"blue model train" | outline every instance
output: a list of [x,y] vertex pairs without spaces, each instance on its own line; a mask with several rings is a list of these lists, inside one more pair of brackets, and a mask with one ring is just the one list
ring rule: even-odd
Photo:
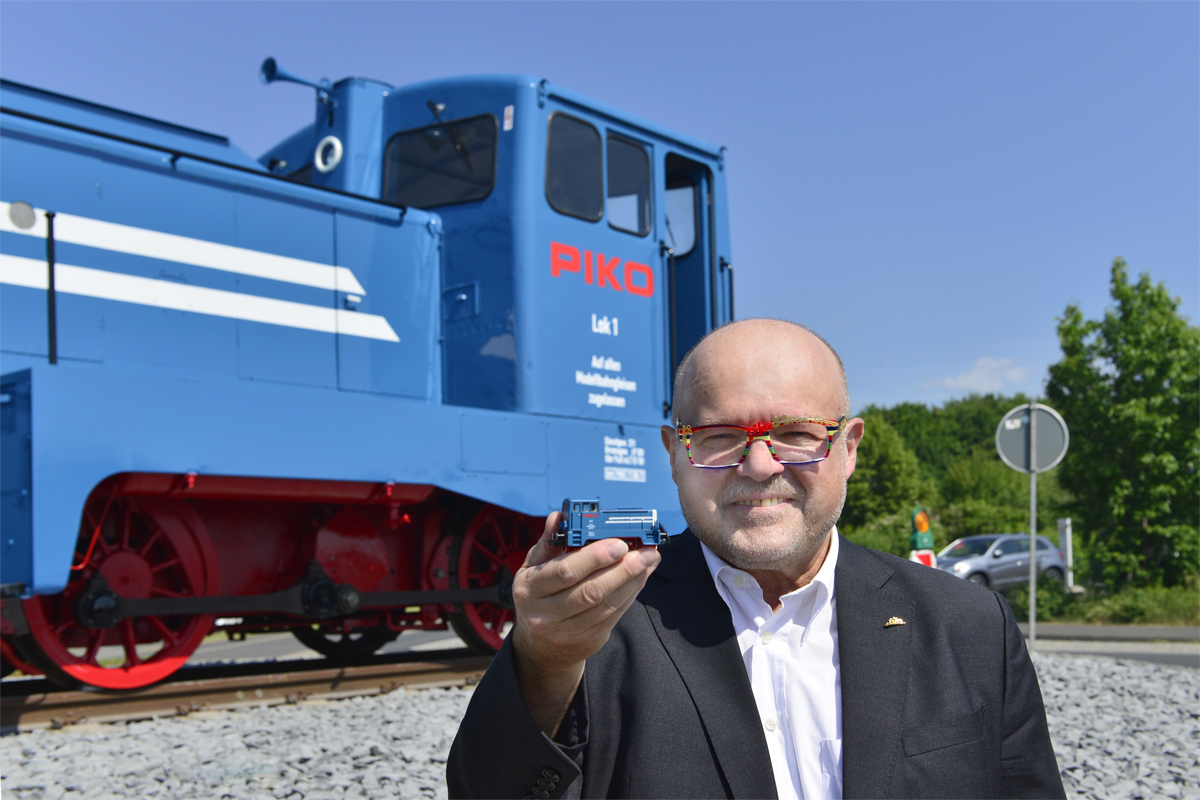
[[325,654],[348,658],[370,653],[405,629],[452,627],[477,649],[496,650],[513,618],[507,586],[558,497],[605,494],[625,505],[660,508],[669,526],[683,527],[664,455],[644,449],[670,414],[672,370],[693,342],[733,315],[723,151],[529,76],[468,77],[397,87],[359,78],[312,84],[266,61],[262,78],[308,83],[316,89],[315,120],[255,161],[221,137],[7,81],[0,83],[0,455],[0,574],[5,668],[39,669],[61,683],[128,689],[161,679],[183,664],[213,626],[234,632],[286,630]]
[[549,541],[559,547],[578,548],[598,539],[621,538],[633,549],[645,546],[657,546],[668,540],[668,535],[658,519],[657,510],[623,508],[608,510],[601,510],[599,499],[567,499],[563,501],[560,519],[554,536]]

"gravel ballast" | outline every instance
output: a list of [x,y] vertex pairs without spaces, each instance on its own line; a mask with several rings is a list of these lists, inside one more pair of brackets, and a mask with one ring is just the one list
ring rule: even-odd
[[[221,712],[198,712],[187,717],[108,725],[88,724],[7,736],[0,740],[0,788],[8,798],[288,798],[310,800],[337,798],[445,798],[444,763],[471,692],[465,689],[430,689],[339,701]],[[1053,742],[1069,798],[1200,798],[1200,671],[1108,658],[1035,654]]]

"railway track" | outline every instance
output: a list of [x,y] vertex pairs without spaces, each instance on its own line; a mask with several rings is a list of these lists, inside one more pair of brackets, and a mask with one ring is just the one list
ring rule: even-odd
[[328,661],[267,663],[185,668],[169,681],[129,692],[64,691],[43,680],[4,680],[0,697],[0,726],[5,734],[48,727],[59,728],[87,721],[98,723],[138,720],[166,716],[181,716],[200,711],[299,703],[311,699],[332,699],[383,694],[402,688],[412,689],[472,685],[481,678],[492,658],[485,656],[464,656],[460,650],[380,659],[360,665],[331,665]]

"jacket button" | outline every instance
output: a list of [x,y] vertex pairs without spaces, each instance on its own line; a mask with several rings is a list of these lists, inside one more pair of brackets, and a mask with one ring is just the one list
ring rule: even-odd
[[539,779],[537,783],[542,788],[548,791],[552,791],[556,786],[556,782],[545,779]]
[[535,787],[530,790],[534,795],[542,800],[546,800],[546,798],[549,798],[549,792],[539,787]]
[[560,775],[552,769],[544,769],[541,773],[543,777],[555,782],[558,782],[560,779]]

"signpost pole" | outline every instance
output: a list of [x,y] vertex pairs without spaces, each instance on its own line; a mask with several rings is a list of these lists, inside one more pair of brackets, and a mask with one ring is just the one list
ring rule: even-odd
[[1073,545],[1072,520],[1069,516],[1065,521],[1066,547],[1065,551],[1067,559],[1067,585],[1070,589],[1074,587],[1073,558]]
[[1037,578],[1036,546],[1037,528],[1037,471],[1036,438],[1036,402],[1031,400],[1029,406],[1029,465],[1030,487],[1030,544],[1029,561],[1030,573],[1029,596],[1029,634],[1030,650],[1036,645],[1036,600]]
[[[1002,461],[1014,470],[1028,472],[1030,481],[1029,566],[1029,613],[1028,636],[1030,649],[1036,644],[1036,598],[1038,565],[1037,560],[1037,474],[1052,469],[1061,462],[1069,447],[1069,431],[1063,418],[1052,408],[1031,401],[1013,408],[1001,419],[996,431],[996,447]],[[1038,454],[1038,422],[1040,416],[1042,426],[1042,453]]]

